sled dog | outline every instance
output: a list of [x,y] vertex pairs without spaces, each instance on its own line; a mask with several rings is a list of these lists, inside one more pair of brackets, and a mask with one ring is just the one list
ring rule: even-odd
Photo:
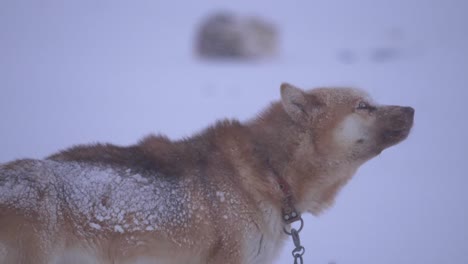
[[282,230],[305,213],[319,214],[333,203],[338,192],[351,178],[362,164],[407,137],[413,124],[414,109],[409,107],[376,104],[364,91],[351,88],[318,88],[306,91],[284,82],[280,87],[281,100],[273,103],[256,117],[245,122],[230,120],[221,121],[189,138],[174,141],[162,136],[151,135],[130,146],[117,146],[109,144],[81,145],[59,152],[41,160],[31,159],[16,160],[0,166],[0,264],[56,264],[195,263],[272,263],[287,236]]

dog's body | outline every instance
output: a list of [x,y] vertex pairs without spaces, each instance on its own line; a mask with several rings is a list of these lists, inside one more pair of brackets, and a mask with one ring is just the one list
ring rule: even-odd
[[395,144],[406,138],[412,125],[413,112],[411,108],[392,106],[372,106],[365,94],[357,90],[341,88],[312,90],[306,93],[288,84],[282,84],[282,103],[275,103],[259,117],[245,124],[234,121],[224,121],[189,139],[173,142],[163,137],[150,136],[134,146],[120,147],[109,145],[79,146],[54,155],[45,160],[20,160],[0,166],[0,263],[243,263],[271,263],[286,236],[283,232],[284,189],[278,183],[285,182],[293,196],[291,202],[297,211],[317,214],[332,204],[337,192],[364,162],[377,155],[385,148]]

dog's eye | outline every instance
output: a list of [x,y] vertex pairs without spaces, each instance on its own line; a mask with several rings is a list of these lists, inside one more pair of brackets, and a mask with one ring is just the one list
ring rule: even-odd
[[365,102],[361,101],[361,103],[360,101],[357,107],[357,109],[361,110],[365,110],[370,108],[369,104]]

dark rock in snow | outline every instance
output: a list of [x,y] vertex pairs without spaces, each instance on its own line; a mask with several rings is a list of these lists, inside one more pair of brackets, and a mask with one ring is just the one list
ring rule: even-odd
[[239,16],[228,12],[220,12],[209,16],[202,22],[198,29],[195,46],[196,52],[200,57],[208,59],[253,59],[270,58],[276,55],[278,48],[278,31],[275,25],[258,17]]

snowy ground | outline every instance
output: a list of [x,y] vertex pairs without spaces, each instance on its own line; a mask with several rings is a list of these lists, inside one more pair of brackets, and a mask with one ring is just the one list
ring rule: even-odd
[[[131,144],[150,132],[164,133],[173,138],[187,136],[211,123],[217,118],[230,117],[245,120],[255,115],[271,101],[279,98],[279,86],[284,80],[305,88],[323,85],[351,85],[366,88],[379,102],[414,106],[416,110],[415,127],[409,139],[366,164],[340,195],[335,206],[319,218],[305,216],[306,226],[301,238],[306,249],[305,263],[336,263],[341,264],[386,263],[468,263],[468,176],[467,172],[468,126],[464,102],[468,99],[468,2],[461,0],[438,1],[376,0],[354,1],[231,1],[223,3],[214,0],[192,1],[11,1],[0,1],[0,162],[25,157],[40,158],[73,144],[103,141],[122,145]],[[281,28],[283,39],[281,56],[275,60],[253,64],[233,63],[216,64],[197,61],[192,55],[192,39],[196,23],[208,12],[225,8],[236,11],[262,15],[277,22]],[[384,61],[375,61],[375,53],[380,49],[390,49],[396,55]],[[277,263],[292,263],[290,252],[292,245],[287,243]],[[338,58],[344,53],[353,55],[353,63],[344,63]]]

